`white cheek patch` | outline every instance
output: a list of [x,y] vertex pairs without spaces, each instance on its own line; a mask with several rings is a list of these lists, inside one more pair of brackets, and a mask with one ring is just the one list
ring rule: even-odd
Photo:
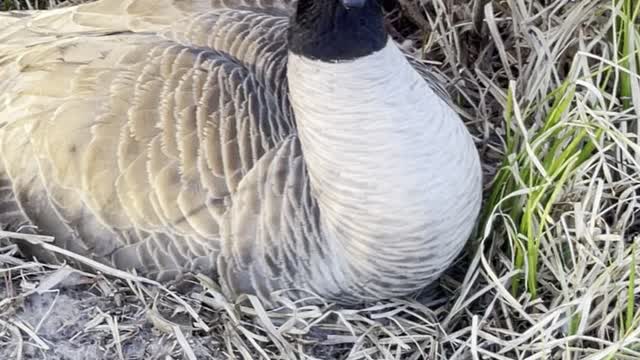
[[368,0],[342,0],[342,3],[347,9],[352,8],[360,8],[364,6]]

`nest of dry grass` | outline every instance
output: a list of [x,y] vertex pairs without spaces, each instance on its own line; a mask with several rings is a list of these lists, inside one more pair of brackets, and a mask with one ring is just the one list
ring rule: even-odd
[[[303,303],[282,299],[280,308],[266,311],[257,299],[248,296],[232,303],[224,298],[210,279],[194,277],[194,288],[186,292],[90,262],[97,274],[84,273],[65,266],[52,266],[22,259],[13,243],[0,248],[0,358],[103,359],[171,358],[212,359],[640,359],[640,300],[636,251],[639,240],[640,141],[637,120],[640,109],[640,78],[637,73],[639,32],[635,22],[638,6],[627,0],[401,1],[387,4],[392,34],[403,46],[434,65],[434,74],[444,82],[464,119],[475,134],[484,161],[487,199],[477,232],[461,258],[436,285],[415,296],[346,309],[316,298]],[[5,7],[27,6],[26,2],[4,1]]]

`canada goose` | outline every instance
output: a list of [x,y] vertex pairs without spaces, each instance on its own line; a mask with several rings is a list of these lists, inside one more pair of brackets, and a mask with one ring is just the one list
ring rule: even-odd
[[[13,228],[31,223],[39,232],[55,236],[55,244],[77,253],[164,281],[188,272],[203,272],[218,279],[229,298],[248,292],[269,301],[272,291],[293,288],[309,291],[341,303],[363,302],[406,295],[434,281],[459,253],[470,234],[481,203],[481,170],[476,148],[462,121],[420,74],[426,70],[408,59],[384,30],[382,9],[376,0],[299,0],[296,5],[284,0],[104,0],[71,8],[0,16],[0,66],[0,222]],[[61,260],[34,245],[24,251],[48,261]]]

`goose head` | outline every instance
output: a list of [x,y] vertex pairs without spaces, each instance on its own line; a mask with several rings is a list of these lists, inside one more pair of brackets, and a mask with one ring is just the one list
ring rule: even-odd
[[379,0],[299,0],[289,30],[289,48],[292,53],[312,59],[330,62],[349,61],[369,55],[385,47],[388,40],[388,35],[385,29],[382,8]]

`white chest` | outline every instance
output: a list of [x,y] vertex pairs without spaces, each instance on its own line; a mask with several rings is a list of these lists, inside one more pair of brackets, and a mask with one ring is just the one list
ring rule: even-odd
[[[313,190],[319,204],[326,233],[345,251],[358,258],[376,262],[376,271],[393,266],[394,259],[416,258],[441,249],[442,261],[449,261],[451,253],[459,250],[471,231],[480,205],[480,169],[478,155],[471,137],[459,117],[431,89],[425,81],[409,64],[394,43],[390,41],[386,48],[367,57],[348,62],[332,63],[311,60],[290,54],[288,67],[289,85],[300,138]],[[443,265],[434,261],[433,267]]]

